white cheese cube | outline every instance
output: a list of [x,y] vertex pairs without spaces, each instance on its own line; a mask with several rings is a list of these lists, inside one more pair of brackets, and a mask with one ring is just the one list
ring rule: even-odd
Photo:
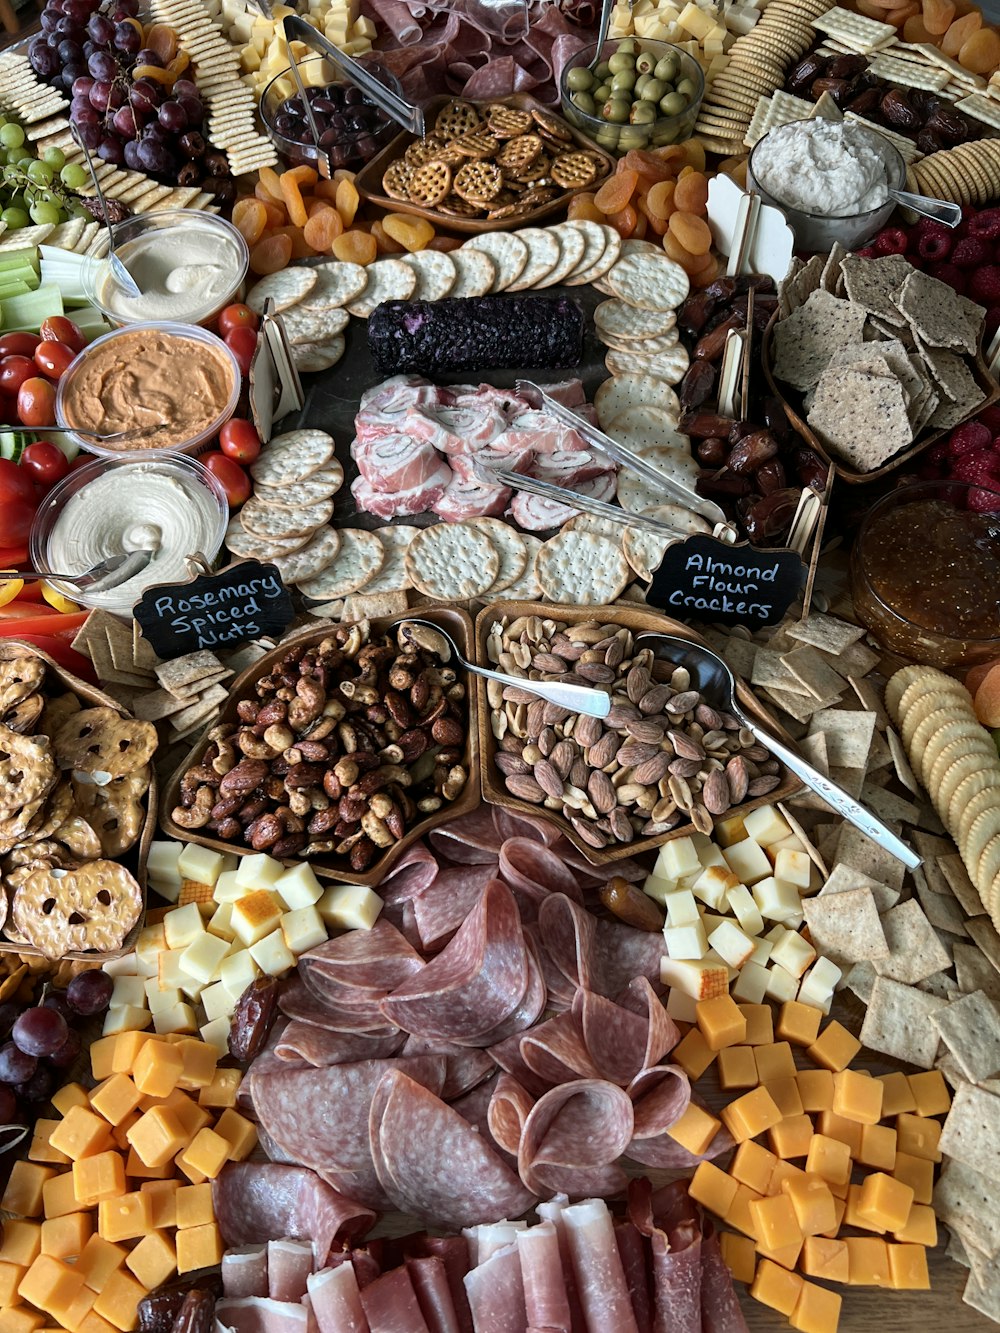
[[224,855],[201,845],[192,843],[185,846],[178,859],[177,866],[182,878],[213,886],[224,868]]
[[785,838],[791,833],[791,828],[777,809],[770,805],[764,805],[752,811],[744,817],[744,825],[748,837],[754,840],[762,847],[768,846]]
[[800,839],[793,833],[777,842],[768,845],[766,849],[773,864],[779,851],[786,849],[796,851],[806,851]]
[[158,957],[158,981],[161,989],[181,988],[182,980],[188,980],[181,965],[181,959],[184,951],[180,949],[175,950],[164,950]]
[[763,919],[751,893],[745,885],[738,885],[729,890],[726,896],[728,907],[739,923],[740,929],[750,936],[758,936],[763,931]]
[[689,874],[700,872],[701,864],[694,844],[691,838],[686,836],[673,839],[662,846],[652,873],[664,879],[678,880]]
[[792,974],[798,981],[817,956],[815,948],[800,935],[793,931],[788,931],[783,939],[772,950],[771,963],[779,965]]
[[157,954],[162,950],[167,947],[164,928],[162,924],[147,926],[141,930],[136,942],[135,950],[137,961],[147,960],[151,958],[155,961]]
[[141,958],[135,955],[135,964],[136,974],[144,979],[158,976],[158,954],[148,954]]
[[344,884],[333,886],[325,891],[317,904],[318,911],[328,929],[371,929],[382,910],[382,899],[368,886]]
[[668,916],[668,927],[676,927],[698,923],[700,919],[700,913],[698,905],[693,894],[690,890],[680,890],[669,895],[664,903]]
[[715,866],[727,869],[726,863],[721,848],[713,841],[706,839],[707,847],[698,846],[698,853],[701,864],[705,869]]
[[762,1003],[766,995],[770,974],[767,968],[749,960],[743,966],[731,987],[731,997],[739,1003],[758,1004]]
[[668,1015],[676,1022],[696,1023],[697,1017],[697,1001],[677,987],[673,987],[669,990],[666,1008]]
[[719,910],[724,906],[727,892],[740,883],[737,877],[729,868],[723,858],[722,865],[715,864],[707,867],[695,881],[692,890],[693,894],[713,910]]
[[147,1008],[127,1005],[109,1007],[106,1013],[102,1031],[103,1036],[115,1035],[127,1031],[143,1031],[153,1023],[153,1016]]
[[285,868],[282,863],[264,853],[243,856],[236,872],[239,883],[243,886],[245,892],[254,889],[272,889],[285,872]]
[[217,979],[221,962],[228,952],[229,942],[211,934],[203,933],[184,950],[181,959],[181,967],[188,975],[203,986],[207,986]]
[[179,890],[182,876],[178,868],[178,860],[185,846],[181,842],[156,840],[150,844],[146,865],[148,878],[155,883],[158,889],[160,884],[173,885]]
[[798,987],[798,980],[782,967],[774,965],[767,970],[767,984],[765,992],[766,996],[777,1003],[782,1003],[796,998]]
[[137,956],[133,951],[118,958],[108,960],[101,969],[114,978],[121,976],[139,976]]
[[248,950],[243,949],[231,954],[225,958],[220,966],[219,978],[221,982],[231,994],[239,998],[248,985],[259,975],[260,969]]
[[230,943],[235,939],[235,932],[232,927],[232,918],[233,904],[225,902],[218,905],[216,910],[207,923],[207,931],[211,934]]
[[674,927],[667,926],[664,930],[664,936],[670,959],[701,959],[707,951],[708,943],[704,927],[700,920],[692,924]]
[[203,1041],[217,1049],[222,1056],[228,1054],[228,1048],[230,1028],[230,1020],[224,1017],[220,1017],[200,1027],[200,1036]]
[[810,883],[812,861],[806,852],[782,848],[778,853],[774,865],[775,878],[794,885],[802,890],[808,890]]
[[828,1012],[836,986],[842,978],[842,970],[826,958],[820,956],[809,971],[803,976],[798,992],[797,999],[801,1002]]
[[144,1007],[146,1003],[144,979],[136,975],[121,975],[115,978],[110,1004],[116,1006],[131,1005],[137,1007]]
[[762,847],[752,838],[746,838],[723,849],[724,858],[739,882],[749,886],[771,875],[772,867]]
[[706,931],[706,935],[710,934],[726,922],[730,918],[711,913],[705,912],[702,916],[702,924]]
[[758,937],[754,939],[754,951],[751,957],[750,961],[762,967],[768,965],[773,947],[773,942],[762,937]]
[[668,896],[677,890],[677,882],[673,880],[668,880],[654,874],[650,874],[642,885],[643,892],[662,905]]
[[234,903],[248,891],[238,878],[238,870],[222,871],[216,882],[213,891],[213,897],[216,904]]
[[296,956],[326,941],[328,937],[327,928],[315,906],[307,905],[282,915],[280,923],[285,942],[289,950]]
[[209,1022],[221,1017],[231,1018],[236,1002],[231,994],[221,982],[217,982],[203,990],[200,998],[206,1017]]
[[295,958],[286,945],[282,931],[280,927],[249,947],[251,955],[264,973],[273,976],[281,976],[295,965]]
[[753,885],[753,897],[762,916],[766,919],[783,923],[801,914],[801,901],[798,890],[794,885],[786,884],[770,875]]
[[740,928],[730,921],[724,921],[708,935],[708,943],[730,966],[740,970],[753,954],[754,944]]
[[182,1002],[168,1009],[162,1010],[153,1015],[154,1029],[158,1035],[166,1035],[172,1033],[196,1034],[198,1030],[198,1026],[194,1010],[190,1004]]
[[283,909],[283,904],[274,891],[256,890],[247,894],[233,905],[231,920],[231,927],[241,942],[247,946],[253,945],[275,930],[279,924]]
[[149,978],[145,984],[146,1003],[151,1012],[155,1013],[181,1003],[184,998],[179,988],[173,988],[161,989],[156,978]]
[[290,911],[314,905],[322,895],[323,888],[309,865],[304,862],[285,871],[274,884],[274,889]]
[[168,912],[163,921],[167,948],[173,950],[186,948],[199,935],[204,933],[204,923],[197,903],[192,902]]
[[675,960],[665,956],[660,963],[660,979],[666,985],[678,988],[695,1000],[716,998],[728,992],[729,980],[729,967],[714,954],[699,959]]

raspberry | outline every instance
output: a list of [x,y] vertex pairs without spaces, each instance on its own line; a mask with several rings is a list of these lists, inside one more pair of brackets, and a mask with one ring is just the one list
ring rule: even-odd
[[969,492],[967,503],[970,510],[982,513],[1000,511],[1000,494],[996,490],[974,489]]
[[949,457],[948,440],[941,440],[934,444],[928,452],[926,456],[928,462],[938,467],[943,467],[948,461]]
[[1000,405],[991,405],[978,414],[976,421],[982,423],[990,432],[992,436],[997,437],[1000,433]]
[[854,252],[857,257],[866,258],[866,259],[878,257],[875,248],[872,246],[868,246]]
[[1000,208],[994,208],[981,211],[969,221],[969,230],[971,234],[992,241],[1000,240]]
[[885,228],[875,236],[873,243],[873,248],[877,256],[903,255],[907,252],[908,244],[908,238],[906,232],[900,228]]
[[961,268],[971,268],[990,264],[993,258],[991,246],[981,237],[971,236],[957,242],[954,246],[951,256],[951,262]]
[[971,274],[968,286],[968,294],[975,300],[988,306],[1000,303],[1000,265],[990,264],[979,268]]
[[992,443],[992,435],[989,429],[985,424],[975,421],[970,421],[956,429],[952,434],[948,442],[949,453],[952,458],[958,458],[990,448]]
[[1000,477],[1000,457],[995,453],[986,449],[981,449],[969,453],[953,461],[951,472],[953,478],[981,485],[996,487]]
[[932,224],[920,236],[917,246],[917,251],[921,258],[934,262],[942,262],[952,253],[954,238],[952,232],[941,224]]
[[929,265],[926,271],[928,275],[947,284],[960,294],[965,294],[967,283],[967,274],[952,263]]

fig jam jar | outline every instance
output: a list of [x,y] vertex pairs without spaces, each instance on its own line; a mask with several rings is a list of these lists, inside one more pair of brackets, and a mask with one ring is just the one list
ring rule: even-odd
[[1000,493],[961,482],[929,482],[903,486],[880,499],[867,513],[852,551],[851,566],[852,595],[857,616],[886,649],[911,660],[941,667],[968,666],[1000,655]]

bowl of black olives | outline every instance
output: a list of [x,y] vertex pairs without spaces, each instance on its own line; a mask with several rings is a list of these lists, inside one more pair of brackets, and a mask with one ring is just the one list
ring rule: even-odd
[[[342,78],[330,61],[320,55],[298,62],[298,67],[317,126],[321,151],[329,153],[332,168],[358,169],[374,157],[399,131],[399,127],[386,112],[372,102],[361,88]],[[307,117],[291,71],[286,69],[272,79],[261,94],[260,111],[270,137],[282,157],[296,164],[316,165],[318,153]],[[375,59],[361,57],[360,63],[391,91],[401,95],[401,88],[395,78]]]

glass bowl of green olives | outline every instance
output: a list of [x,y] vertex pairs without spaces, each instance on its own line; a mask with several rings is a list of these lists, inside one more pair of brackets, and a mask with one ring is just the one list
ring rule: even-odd
[[607,151],[623,153],[631,149],[654,148],[682,141],[692,136],[704,92],[704,74],[696,59],[675,45],[651,39],[627,38],[605,43],[599,52],[596,43],[583,49],[574,62],[564,69],[561,79],[561,106],[564,117]]

